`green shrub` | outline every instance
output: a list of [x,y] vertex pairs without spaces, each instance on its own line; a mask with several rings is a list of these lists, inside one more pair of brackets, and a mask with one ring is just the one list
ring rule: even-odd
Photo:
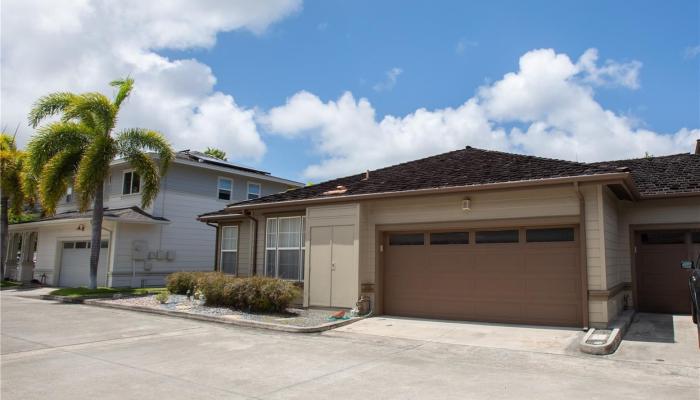
[[170,294],[168,291],[162,291],[158,293],[157,293],[155,297],[157,301],[158,301],[162,304],[165,304],[169,300]]
[[177,272],[168,276],[166,280],[166,287],[170,293],[183,295],[187,294],[188,290],[192,293],[194,293],[197,282],[200,276],[207,273],[199,272]]
[[254,277],[242,278],[225,275],[218,273],[205,273],[200,275],[196,286],[204,296],[206,306],[212,306],[227,307],[252,312],[283,312],[300,293],[298,288],[291,282],[279,279],[264,277]]

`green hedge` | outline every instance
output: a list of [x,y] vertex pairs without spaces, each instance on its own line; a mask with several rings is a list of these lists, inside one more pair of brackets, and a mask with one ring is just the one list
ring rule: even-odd
[[172,293],[185,294],[189,288],[193,294],[195,290],[201,291],[205,298],[205,305],[225,307],[252,312],[284,312],[291,302],[300,295],[300,291],[292,282],[274,278],[262,277],[253,277],[241,278],[215,272],[203,273],[189,273],[181,272],[170,275],[167,280],[167,287]]
[[199,278],[206,273],[200,272],[177,272],[168,276],[166,280],[166,287],[170,293],[183,295],[187,294],[188,290],[193,294]]

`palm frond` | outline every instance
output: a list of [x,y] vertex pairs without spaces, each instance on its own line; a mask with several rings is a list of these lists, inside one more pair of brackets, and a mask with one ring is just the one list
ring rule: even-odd
[[105,96],[100,93],[92,92],[79,95],[74,98],[63,111],[62,119],[65,123],[74,120],[78,120],[93,128],[98,128],[102,132],[107,132],[114,128],[116,121],[117,109],[113,103]]
[[117,153],[117,147],[113,138],[103,135],[98,135],[84,152],[77,168],[75,179],[75,189],[80,209],[84,211],[89,208],[90,203],[97,191],[103,187],[104,180],[108,177],[110,164]]
[[39,176],[42,169],[46,163],[58,153],[67,149],[74,151],[85,148],[90,142],[95,135],[88,127],[83,124],[72,122],[54,122],[40,128],[37,133],[30,141],[27,146],[27,151],[28,155],[26,169],[29,175]]
[[114,100],[114,103],[117,109],[121,106],[122,102],[129,96],[133,88],[134,84],[134,79],[128,77],[124,79],[115,80],[109,83],[111,86],[119,88]]
[[140,177],[142,188],[141,193],[142,207],[145,208],[149,207],[157,195],[160,188],[160,179],[161,175],[158,167],[151,157],[142,152],[133,152],[126,157],[130,164],[139,175]]
[[152,130],[137,128],[131,128],[120,132],[117,136],[117,141],[119,149],[119,153],[126,158],[133,154],[144,150],[155,152],[158,157],[160,165],[160,174],[164,175],[175,156],[172,147],[161,133]]
[[75,172],[81,157],[80,151],[67,149],[59,152],[50,159],[43,168],[41,174],[41,178],[39,181],[39,192],[41,203],[46,213],[50,215],[54,213],[57,203],[66,192],[68,186]]
[[34,104],[28,116],[29,124],[35,129],[41,121],[46,118],[57,114],[65,110],[78,95],[66,92],[57,92],[41,97]]

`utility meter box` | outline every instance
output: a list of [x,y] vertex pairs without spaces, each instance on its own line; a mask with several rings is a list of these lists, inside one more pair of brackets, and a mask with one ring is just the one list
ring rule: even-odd
[[137,240],[132,242],[132,256],[133,260],[137,260],[138,261],[147,259],[148,253],[148,242],[141,240]]

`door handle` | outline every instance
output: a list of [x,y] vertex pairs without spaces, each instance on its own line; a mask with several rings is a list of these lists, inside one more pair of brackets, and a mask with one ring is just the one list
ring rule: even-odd
[[336,270],[336,264],[333,262],[331,265],[331,269],[332,271]]

